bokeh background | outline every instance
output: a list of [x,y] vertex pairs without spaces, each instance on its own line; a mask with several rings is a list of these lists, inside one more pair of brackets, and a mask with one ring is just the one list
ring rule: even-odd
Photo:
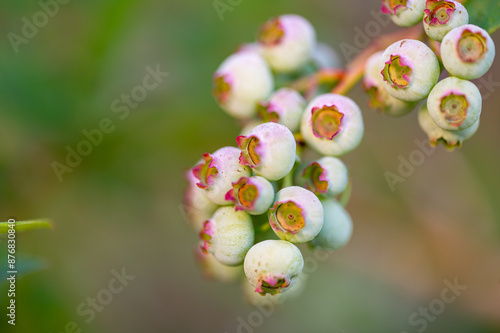
[[[179,207],[185,182],[181,174],[205,153],[232,144],[239,131],[235,121],[221,111],[211,97],[211,77],[214,70],[240,43],[252,41],[260,24],[272,16],[296,12],[313,21],[320,39],[337,48],[341,41],[352,45],[356,30],[372,19],[369,11],[379,9],[379,1],[248,1],[244,0],[219,18],[212,1],[90,0],[61,4],[59,12],[15,53],[6,35],[10,32],[20,33],[24,17],[30,18],[41,9],[36,1],[1,1],[0,7],[0,220],[50,217],[55,222],[55,230],[38,230],[17,234],[18,261],[35,270],[17,281],[17,326],[6,325],[6,283],[0,284],[0,332],[64,332],[68,322],[74,321],[83,332],[238,332],[239,318],[247,319],[256,309],[245,303],[240,284],[224,284],[204,279],[193,255],[198,236],[185,223]],[[343,159],[350,169],[354,192],[348,207],[354,222],[354,236],[346,248],[334,253],[311,274],[301,295],[280,307],[251,332],[321,332],[341,333],[418,331],[408,323],[410,315],[441,295],[445,279],[467,285],[467,289],[426,327],[426,332],[466,332],[483,333],[500,332],[500,138],[499,83],[486,88],[480,131],[459,150],[450,153],[439,147],[392,192],[383,175],[387,171],[396,173],[401,160],[419,148],[413,140],[426,138],[417,125],[416,111],[398,120],[379,115],[366,107],[366,97],[358,87],[348,94],[362,106],[367,130],[361,146]],[[82,130],[95,129],[103,118],[111,118],[117,127],[60,183],[50,165],[55,161],[64,162],[67,146],[75,147],[83,138]],[[124,121],[111,111],[111,102],[142,82],[148,66],[171,73]],[[89,324],[75,311],[78,305],[108,286],[113,270],[122,270],[135,277]],[[485,78],[500,83],[499,60]],[[7,261],[2,255],[0,266],[3,273]],[[382,32],[397,30],[391,23]],[[6,247],[6,238],[0,238],[0,247]],[[500,33],[492,36],[500,46]]]

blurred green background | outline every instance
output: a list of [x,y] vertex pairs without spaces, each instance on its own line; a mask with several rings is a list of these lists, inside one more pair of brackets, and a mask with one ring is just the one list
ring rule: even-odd
[[[68,322],[74,322],[84,332],[238,332],[238,318],[246,319],[256,310],[244,302],[241,286],[204,280],[193,255],[198,236],[185,224],[179,207],[185,182],[181,174],[205,153],[232,144],[239,131],[235,121],[221,111],[211,97],[211,77],[214,70],[240,43],[252,41],[260,24],[274,15],[297,12],[312,21],[318,31],[319,39],[337,48],[341,42],[352,44],[357,30],[373,19],[370,10],[379,11],[379,1],[243,1],[219,17],[212,1],[90,0],[61,4],[59,12],[15,53],[6,35],[11,32],[20,34],[24,16],[30,18],[41,9],[37,2],[5,1],[0,2],[0,168],[0,221],[51,217],[56,229],[25,232],[17,234],[17,250],[27,258],[41,258],[46,268],[18,279],[16,327],[9,326],[4,315],[8,300],[6,284],[0,285],[0,332],[64,332]],[[346,248],[331,255],[309,277],[302,296],[288,302],[250,331],[257,332],[417,332],[408,317],[441,295],[445,279],[467,285],[467,289],[426,327],[426,332],[500,332],[500,132],[499,94],[500,66],[498,60],[485,78],[496,83],[481,89],[485,98],[479,132],[460,149],[450,154],[439,146],[393,193],[385,181],[385,171],[397,172],[400,156],[407,159],[418,147],[413,140],[426,138],[417,125],[416,111],[401,120],[380,116],[366,107],[366,98],[359,88],[349,93],[363,108],[367,133],[360,147],[343,159],[349,167],[354,188],[348,209],[354,220],[354,237]],[[116,128],[59,183],[51,165],[54,161],[64,163],[67,145],[74,148],[84,137],[81,131],[96,129],[103,118],[111,118]],[[142,82],[147,68],[158,66],[170,75],[121,121],[112,111],[110,103]],[[122,271],[136,277],[87,323],[76,307],[108,286],[113,270]],[[2,256],[0,266],[4,273],[7,260]],[[0,238],[0,247],[6,247],[6,238]],[[390,23],[383,32],[397,29]],[[500,46],[500,34],[492,35]]]

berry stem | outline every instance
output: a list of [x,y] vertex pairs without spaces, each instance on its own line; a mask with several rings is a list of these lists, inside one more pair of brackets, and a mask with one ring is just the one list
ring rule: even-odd
[[322,68],[317,71],[317,72],[307,76],[299,79],[291,83],[290,87],[304,94],[305,98],[309,99],[313,97],[319,85],[323,84],[328,85],[334,85],[341,81],[345,75],[345,71],[341,69]]
[[366,63],[369,57],[376,52],[384,49],[393,43],[403,39],[419,39],[425,34],[420,24],[412,28],[401,30],[385,35],[380,36],[376,39],[354,59],[351,63],[347,65],[346,74],[337,86],[332,89],[332,93],[345,95],[363,78]]

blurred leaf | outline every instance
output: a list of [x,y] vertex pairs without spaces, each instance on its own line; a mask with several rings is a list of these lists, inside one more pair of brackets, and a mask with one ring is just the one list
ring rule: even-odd
[[[15,230],[16,232],[29,230],[40,229],[52,229],[52,221],[48,219],[41,219],[37,220],[21,221],[16,221],[14,225],[15,225]],[[0,222],[0,234],[7,234],[11,224],[8,222]]]
[[465,4],[467,10],[469,14],[469,22],[479,26],[491,33],[497,30],[500,26],[500,1],[496,0],[468,0]]

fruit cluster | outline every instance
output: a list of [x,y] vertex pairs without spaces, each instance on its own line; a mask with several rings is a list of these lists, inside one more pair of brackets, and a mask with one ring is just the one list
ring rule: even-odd
[[[213,95],[220,107],[241,123],[241,135],[236,138],[236,146],[224,147],[212,153],[206,153],[186,175],[189,182],[184,199],[184,210],[192,226],[199,231],[200,245],[197,255],[207,275],[226,281],[234,280],[243,269],[246,277],[245,293],[256,303],[255,295],[275,295],[299,288],[304,261],[299,244],[308,244],[310,248],[331,251],[342,248],[352,236],[352,220],[344,208],[350,193],[348,170],[339,157],[355,149],[363,139],[364,127],[361,110],[353,100],[343,95],[346,91],[338,89],[349,75],[339,68],[338,56],[330,47],[317,41],[314,27],[304,18],[297,15],[282,15],[263,24],[257,34],[256,42],[244,45],[222,62],[213,77]],[[478,89],[470,80],[482,76],[491,66],[495,53],[494,44],[486,31],[468,23],[468,12],[459,2],[444,0],[382,0],[382,11],[389,14],[396,24],[406,27],[422,22],[427,36],[433,40],[434,51],[420,40],[406,39],[397,41],[381,52],[376,52],[362,62],[363,85],[369,96],[369,105],[388,115],[399,116],[409,113],[422,100],[428,98],[418,113],[419,123],[434,145],[441,141],[449,148],[457,147],[477,130],[482,100]],[[451,76],[440,81],[441,63]],[[305,89],[298,88],[300,82],[308,83]]]
[[276,295],[297,287],[304,264],[303,256],[297,245],[307,243],[309,247],[330,251],[343,247],[351,237],[352,223],[350,216],[338,200],[346,197],[349,192],[348,171],[344,163],[337,157],[355,149],[361,141],[364,129],[361,110],[351,98],[331,93],[322,94],[307,102],[301,93],[285,85],[278,87],[277,81],[291,77],[313,63],[318,68],[336,66],[338,61],[333,50],[317,42],[315,30],[307,20],[298,15],[283,15],[262,24],[255,43],[246,45],[224,60],[213,76],[214,96],[221,108],[244,124],[241,135],[236,138],[236,147],[225,147],[204,156],[188,173],[189,185],[185,194],[184,207],[193,226],[200,230],[200,250],[197,255],[208,274],[225,281],[237,276],[243,263],[243,270],[254,294]]
[[[389,46],[385,51],[372,54],[365,67],[364,86],[370,97],[370,106],[392,116],[404,115],[411,111],[419,101],[427,98],[427,102],[421,106],[418,116],[420,126],[428,136],[432,145],[436,145],[441,142],[449,149],[461,146],[462,142],[470,137],[477,131],[482,105],[480,90],[470,80],[479,78],[489,70],[495,57],[495,46],[489,34],[481,28],[468,23],[469,18],[467,10],[461,3],[451,0],[416,0],[398,1],[382,0],[382,11],[389,14],[394,22],[400,26],[407,27],[423,22],[424,30],[427,35],[435,44],[435,52],[421,41],[409,39],[400,40]],[[450,76],[439,81],[441,70],[440,61]]]

